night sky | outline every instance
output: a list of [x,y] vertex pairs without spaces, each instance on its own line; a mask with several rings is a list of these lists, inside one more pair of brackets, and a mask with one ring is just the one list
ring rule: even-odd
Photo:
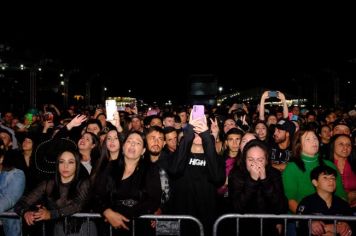
[[[212,18],[207,15],[200,19],[192,21],[157,19],[134,20],[134,17],[121,19],[110,16],[102,18],[88,14],[79,16],[63,14],[62,20],[56,21],[47,13],[44,17],[49,20],[50,27],[44,27],[42,17],[35,17],[21,27],[15,28],[14,23],[6,28],[2,40],[15,48],[19,57],[35,61],[44,57],[52,58],[66,69],[79,69],[80,75],[76,78],[79,84],[87,78],[98,78],[106,83],[109,95],[120,95],[131,89],[134,96],[143,97],[185,97],[187,79],[194,74],[207,74],[217,76],[220,85],[225,88],[244,89],[258,86],[293,91],[296,83],[304,83],[309,77],[305,74],[316,74],[328,67],[349,75],[344,78],[353,80],[356,69],[352,59],[356,57],[355,42],[350,32],[340,30],[337,26],[323,25],[311,22],[300,25],[294,23],[285,27],[282,22],[258,21],[248,24],[244,21]],[[316,82],[323,86],[322,80],[319,75]],[[159,92],[155,89],[163,86],[167,89]],[[138,79],[143,79],[142,85],[137,85]],[[113,83],[120,83],[120,86],[114,87]]]

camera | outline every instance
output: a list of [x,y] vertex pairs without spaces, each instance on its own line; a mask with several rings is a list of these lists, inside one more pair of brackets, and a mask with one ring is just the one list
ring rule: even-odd
[[277,91],[269,91],[268,94],[269,98],[276,97],[277,97]]
[[46,112],[44,115],[44,119],[47,121],[53,121],[53,113],[51,112]]

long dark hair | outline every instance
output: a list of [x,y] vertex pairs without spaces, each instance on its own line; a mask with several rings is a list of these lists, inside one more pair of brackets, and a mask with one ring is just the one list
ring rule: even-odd
[[[299,169],[305,172],[305,165],[301,158],[302,150],[302,141],[301,143],[302,138],[306,133],[311,132],[315,134],[316,135],[314,130],[300,130],[295,133],[292,144],[292,159],[291,161],[295,162]],[[318,155],[319,166],[320,165],[324,165],[324,163],[321,155]]]
[[259,120],[254,124],[253,129],[253,130],[256,134],[258,140],[259,139],[257,135],[256,128],[258,124],[263,124],[265,126],[266,130],[266,139],[264,140],[260,140],[263,141],[266,143],[269,143],[270,137],[271,136],[270,132],[269,127],[268,127],[266,122],[262,120]]
[[70,152],[75,157],[75,161],[76,167],[75,174],[73,179],[70,183],[70,185],[68,193],[68,199],[72,199],[76,197],[77,193],[76,191],[79,187],[81,178],[79,173],[80,173],[81,164],[80,161],[80,156],[78,152],[74,150],[70,149],[66,149],[58,155],[56,162],[56,168],[54,188],[52,194],[52,195],[55,199],[59,199],[60,197],[60,192],[61,178],[59,170],[59,161],[64,152]]
[[[143,148],[146,148],[146,139],[145,134],[139,131],[130,131],[126,137],[124,141],[123,147],[124,146],[127,140],[131,135],[136,134],[140,136],[143,141]],[[119,166],[119,170],[120,170],[118,173],[118,177],[120,177],[120,181],[122,178],[124,173],[125,167],[125,159],[123,158],[119,158],[118,162]],[[136,167],[137,170],[140,164],[143,160],[143,156],[139,161]]]
[[337,134],[332,137],[330,141],[330,154],[329,156],[331,161],[334,162],[334,158],[335,144],[336,140],[340,137],[345,137],[349,139],[351,143],[351,152],[349,156],[348,155],[347,160],[351,166],[352,172],[356,174],[356,151],[352,143],[352,140],[350,136],[343,134]]
[[119,142],[119,154],[118,159],[120,159],[121,155],[120,155],[122,147],[122,144],[120,140],[120,133],[116,130],[118,129],[110,129],[106,135],[102,145],[101,146],[101,150],[100,157],[97,162],[96,165],[95,169],[92,170],[91,178],[93,182],[94,180],[95,182],[96,175],[99,174],[104,171],[105,167],[106,167],[110,160],[110,152],[108,149],[106,144],[108,136],[107,134],[112,131],[116,132]]
[[246,165],[247,154],[250,149],[254,147],[258,147],[262,149],[265,154],[266,160],[266,170],[268,169],[270,165],[269,160],[269,149],[265,142],[262,141],[257,139],[253,139],[246,143],[244,148],[240,162],[238,166],[240,173],[246,176],[249,175]]
[[[125,169],[125,159],[122,155],[122,157],[118,158],[118,160],[112,162],[113,166],[112,167],[110,176],[112,176],[113,177],[109,180],[111,183],[106,184],[107,189],[105,190],[108,191],[115,191],[117,188],[114,187],[114,185],[119,185],[122,179]],[[139,174],[133,180],[133,184],[137,186],[140,186],[140,190],[141,188],[145,183],[145,178],[147,169],[147,165],[150,164],[142,158],[138,161],[135,171]],[[125,139],[124,144],[128,138],[133,134],[137,134],[142,138],[143,142],[143,146],[145,149],[146,145],[146,140],[145,136],[142,132],[136,131],[131,131],[127,136]]]
[[[88,134],[90,135],[92,139],[92,143],[95,145],[93,149],[91,151],[90,155],[91,161],[90,161],[92,166],[94,170],[100,156],[100,151],[99,144],[100,146],[100,141],[98,136],[91,132],[84,132],[81,137],[82,137],[86,134]],[[81,154],[80,155],[81,157]]]

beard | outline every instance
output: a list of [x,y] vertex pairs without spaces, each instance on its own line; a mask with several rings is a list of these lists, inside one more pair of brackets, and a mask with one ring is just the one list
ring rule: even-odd
[[157,150],[158,151],[153,150],[149,150],[149,154],[153,156],[156,156],[160,155],[161,151],[160,149],[159,151]]

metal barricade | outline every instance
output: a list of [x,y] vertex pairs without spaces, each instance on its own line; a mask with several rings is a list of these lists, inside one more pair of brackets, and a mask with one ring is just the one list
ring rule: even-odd
[[[262,224],[264,219],[280,219],[284,221],[284,235],[288,234],[287,233],[287,220],[301,220],[308,221],[309,235],[311,235],[311,224],[312,220],[326,220],[333,221],[335,229],[338,221],[356,221],[356,216],[334,216],[312,215],[282,215],[260,214],[226,214],[219,217],[215,222],[213,228],[213,236],[217,236],[218,231],[218,227],[221,222],[226,219],[236,218],[236,235],[239,235],[239,224],[240,219],[260,219],[260,235],[263,235],[263,224]],[[333,233],[336,235],[336,232]]]
[[186,215],[143,215],[138,218],[143,219],[147,219],[156,220],[156,235],[181,235],[181,220],[186,220],[194,222],[198,225],[199,228],[200,236],[204,236],[204,232],[203,225],[198,219],[192,216]]
[[[82,218],[86,218],[87,226],[87,235],[91,234],[90,233],[90,225],[89,223],[90,219],[99,218],[103,217],[100,214],[96,213],[77,213],[72,215],[69,217]],[[1,219],[2,218],[19,218],[19,217],[16,213],[12,212],[5,212],[0,214],[0,221]],[[42,236],[46,236],[45,222],[43,222],[42,225]],[[65,227],[67,227],[67,218],[65,218]],[[110,236],[112,235],[112,228],[110,225]]]
[[[218,227],[221,222],[227,219],[236,219],[236,235],[239,235],[239,228],[240,219],[259,219],[260,223],[260,230],[259,228],[260,235],[263,235],[263,221],[267,219],[276,219],[283,220],[284,224],[284,235],[288,234],[287,233],[287,225],[288,221],[294,221],[301,220],[308,221],[309,235],[311,235],[310,228],[311,230],[311,224],[313,220],[325,220],[332,221],[336,229],[338,221],[351,221],[356,222],[356,216],[334,216],[312,215],[281,215],[259,214],[227,214],[219,217],[215,222],[213,226],[213,236],[218,235]],[[192,216],[186,215],[143,215],[136,219],[156,220],[156,235],[181,235],[181,221],[184,220],[190,221],[196,224],[199,228],[200,236],[204,236],[204,231],[202,223],[196,218]],[[87,234],[90,235],[90,230],[89,223],[90,219],[99,218],[103,217],[99,214],[95,213],[76,213],[70,217],[82,218],[86,218],[88,227],[87,228]],[[5,212],[0,214],[0,218],[19,218],[17,214],[13,212]],[[135,219],[133,221],[133,228],[132,235],[135,235]],[[43,224],[42,235],[45,236],[45,224]],[[112,235],[112,227],[109,225],[110,229],[109,234]],[[336,235],[336,232],[333,233]]]
[[[132,235],[135,235],[135,220],[141,219],[156,220],[156,235],[180,235],[181,230],[180,228],[181,224],[181,220],[185,220],[195,222],[199,228],[200,236],[204,236],[204,232],[202,223],[196,218],[188,215],[144,215],[137,218],[133,220],[133,228]],[[87,222],[87,235],[91,234],[90,233],[90,225],[89,223],[90,219],[99,218],[103,217],[99,214],[95,213],[77,213],[70,216],[71,217],[82,218],[86,218]],[[0,214],[0,218],[20,218],[17,214],[13,212],[5,212]],[[46,236],[45,224],[43,222],[42,227],[42,236]],[[112,236],[112,226],[108,226],[110,227],[109,235]],[[67,225],[66,218],[65,219],[65,226]]]

